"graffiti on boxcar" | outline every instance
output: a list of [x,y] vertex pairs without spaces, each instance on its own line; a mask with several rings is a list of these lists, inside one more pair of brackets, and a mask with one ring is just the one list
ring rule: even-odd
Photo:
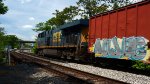
[[133,60],[140,60],[144,59],[144,58],[146,55],[146,49],[148,40],[146,38],[142,37],[127,37],[129,38],[123,37],[122,39],[115,37],[111,38],[113,39],[103,39],[97,38],[94,45],[93,46],[92,52],[94,52],[96,57],[100,57],[113,58],[128,59]]

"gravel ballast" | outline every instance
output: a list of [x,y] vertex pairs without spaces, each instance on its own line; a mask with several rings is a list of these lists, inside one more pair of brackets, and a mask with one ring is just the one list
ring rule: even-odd
[[[128,83],[135,84],[150,84],[150,77],[148,76],[135,74],[127,72],[120,71],[108,69],[101,68],[99,67],[95,67],[90,65],[86,65],[74,63],[65,62],[51,61],[50,62],[58,64],[69,67],[74,68],[78,70],[79,70],[91,73],[102,76],[118,80]],[[149,73],[148,71],[147,73]]]
[[3,66],[5,65],[1,66],[0,64],[0,84],[76,84],[80,83],[80,81],[73,79],[70,78],[66,76],[66,77],[53,72],[51,72],[47,70],[41,68],[33,64],[18,64],[14,66]]

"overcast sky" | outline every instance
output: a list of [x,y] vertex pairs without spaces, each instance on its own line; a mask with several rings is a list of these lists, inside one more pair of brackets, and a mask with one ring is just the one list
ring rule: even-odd
[[75,5],[77,0],[5,0],[4,3],[8,6],[9,10],[5,15],[0,15],[0,26],[6,27],[5,28],[6,34],[13,35],[11,34],[16,35],[20,38],[24,40],[34,40],[37,35],[37,33],[32,30],[35,26],[37,23],[46,21],[50,18],[53,17],[52,13],[54,13],[56,9],[61,10],[66,7],[67,7],[71,5]]

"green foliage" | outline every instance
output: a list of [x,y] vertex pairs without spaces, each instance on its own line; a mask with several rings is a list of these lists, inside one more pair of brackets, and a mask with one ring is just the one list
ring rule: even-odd
[[5,33],[4,28],[0,27],[0,64],[3,60],[4,61],[5,54],[4,51],[5,47],[8,45],[12,46],[12,48],[17,47],[19,47],[18,40],[18,38],[14,35],[5,35]]
[[17,37],[18,36],[12,35],[5,35],[4,30],[4,28],[0,28],[0,42],[1,40],[0,45],[0,51],[4,50],[4,48],[8,45],[12,46],[12,48],[17,47],[19,47],[18,39],[19,40]]
[[85,19],[89,18],[89,16],[99,13],[106,11],[107,7],[108,9],[107,5],[101,4],[103,5],[98,5],[100,4],[96,1],[98,0],[92,0],[89,2],[88,2],[85,0],[79,0],[79,2],[77,2],[77,5],[81,7],[71,6],[67,7],[62,10],[63,11],[56,10],[55,13],[52,14],[56,15],[48,20],[49,21],[39,23],[37,24],[35,29],[32,29],[37,32],[40,31],[50,30],[51,29],[56,28],[61,25],[65,24],[66,22],[70,22],[76,18],[74,17],[78,17],[77,16],[82,18]]
[[146,64],[140,61],[134,61],[132,67],[133,68],[141,70],[150,70],[150,64]]
[[3,61],[3,57],[1,55],[0,57],[0,63],[4,62]]
[[4,37],[5,32],[4,34],[4,28],[0,27],[0,51],[2,51],[3,50],[5,46],[4,45],[5,35]]
[[72,6],[64,8],[62,11],[56,10],[55,12],[57,13],[52,13],[56,16],[54,17],[47,22],[50,22],[51,24],[51,21],[55,23],[52,25],[58,26],[62,25],[67,22],[71,22],[72,21],[74,17],[78,15],[78,10],[79,12],[78,7],[74,6]]
[[52,29],[64,24],[64,23],[72,21],[74,17],[78,15],[78,7],[72,6],[68,7],[67,7],[61,11],[57,10],[54,12],[56,13],[52,13],[56,16],[49,19],[49,20],[45,22],[41,22],[37,24],[35,29],[32,29],[37,32],[39,31],[43,31]]
[[0,51],[0,62],[1,64],[4,60],[4,56],[5,57],[4,51]]
[[112,4],[111,8],[113,9],[117,9],[121,7],[129,5],[131,3],[130,0],[112,0],[108,3]]
[[[5,42],[6,37],[5,36],[5,32],[3,27],[0,27],[0,63],[2,63],[4,58],[4,54]],[[8,11],[8,7],[4,5],[3,0],[0,0],[0,15],[3,14],[4,14]]]
[[114,3],[112,8],[114,9],[118,9],[119,8],[119,4],[118,6],[117,2]]
[[32,30],[37,32],[40,31],[44,31],[52,29],[51,28],[51,26],[46,23],[42,22],[41,22],[37,24],[35,29]]
[[3,4],[5,3],[1,2],[4,0],[0,0],[0,14],[4,14],[8,11],[8,7]]
[[37,54],[38,50],[37,49],[37,43],[34,43],[34,45],[32,49],[33,53],[36,54]]
[[3,51],[5,46],[4,45],[4,36],[5,32],[4,34],[4,28],[0,27],[0,63],[2,63],[3,59]]
[[18,43],[19,40],[16,35],[6,35],[5,38],[5,45],[9,45],[13,48],[16,48],[14,47],[18,48],[19,46],[19,41]]
[[87,18],[85,19],[89,18],[89,17],[99,13],[101,13],[107,10],[108,7],[106,3],[105,5],[105,2],[102,0],[79,0],[77,3],[77,4],[81,9],[80,8],[81,12],[80,14],[83,18]]

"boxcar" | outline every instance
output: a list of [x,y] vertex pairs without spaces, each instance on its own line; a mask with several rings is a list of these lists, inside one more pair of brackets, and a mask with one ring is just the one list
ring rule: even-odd
[[110,58],[122,59],[133,60],[139,60],[150,61],[150,50],[149,46],[150,36],[150,0],[146,0],[141,2],[124,7],[117,10],[113,10],[105,13],[96,15],[90,18],[89,38],[89,45],[88,43],[89,49],[88,53],[94,53],[95,55],[95,57]]

